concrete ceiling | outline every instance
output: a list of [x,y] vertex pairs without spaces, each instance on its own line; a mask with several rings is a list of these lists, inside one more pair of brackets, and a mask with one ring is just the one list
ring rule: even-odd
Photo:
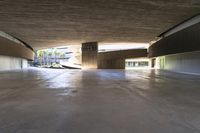
[[59,46],[69,44],[79,44],[88,41],[94,41],[114,43],[117,42],[149,42],[155,39],[156,36],[180,22],[200,12],[200,0],[0,0],[0,26],[3,31],[19,38],[29,44],[35,49],[54,46]]

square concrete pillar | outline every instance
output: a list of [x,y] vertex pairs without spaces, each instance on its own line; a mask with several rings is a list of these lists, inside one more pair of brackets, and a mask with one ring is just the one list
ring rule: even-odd
[[97,69],[97,61],[98,47],[98,43],[96,42],[89,42],[87,43],[83,43],[82,46],[82,69]]

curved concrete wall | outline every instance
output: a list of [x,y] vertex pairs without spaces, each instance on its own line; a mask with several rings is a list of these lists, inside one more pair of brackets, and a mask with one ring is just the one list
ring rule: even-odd
[[28,60],[33,60],[34,58],[34,52],[30,49],[20,43],[17,42],[11,39],[0,36],[0,71],[8,70],[12,70],[25,68],[28,67]]
[[151,58],[157,57],[158,62],[159,60],[158,67],[161,69],[184,73],[199,74],[200,74],[200,47],[200,23],[196,23],[198,24],[193,25],[175,33],[168,36],[160,40],[149,47],[149,57],[153,57]]
[[22,45],[8,39],[0,36],[0,55],[10,56],[13,57],[17,57],[29,60],[33,60],[34,58],[34,52],[28,48]]

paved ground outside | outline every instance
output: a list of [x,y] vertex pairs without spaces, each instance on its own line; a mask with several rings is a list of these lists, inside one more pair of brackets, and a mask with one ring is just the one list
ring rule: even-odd
[[200,76],[187,75],[164,71],[154,70],[70,70],[39,69],[32,68],[21,71],[0,72],[0,133],[200,133]]

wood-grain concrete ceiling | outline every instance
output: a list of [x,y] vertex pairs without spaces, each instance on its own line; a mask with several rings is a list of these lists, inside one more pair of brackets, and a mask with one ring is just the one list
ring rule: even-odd
[[0,0],[0,30],[17,37],[29,44],[35,49],[70,44],[79,44],[83,42],[94,41],[114,43],[117,42],[149,42],[155,39],[156,36],[180,22],[200,12],[200,0]]

